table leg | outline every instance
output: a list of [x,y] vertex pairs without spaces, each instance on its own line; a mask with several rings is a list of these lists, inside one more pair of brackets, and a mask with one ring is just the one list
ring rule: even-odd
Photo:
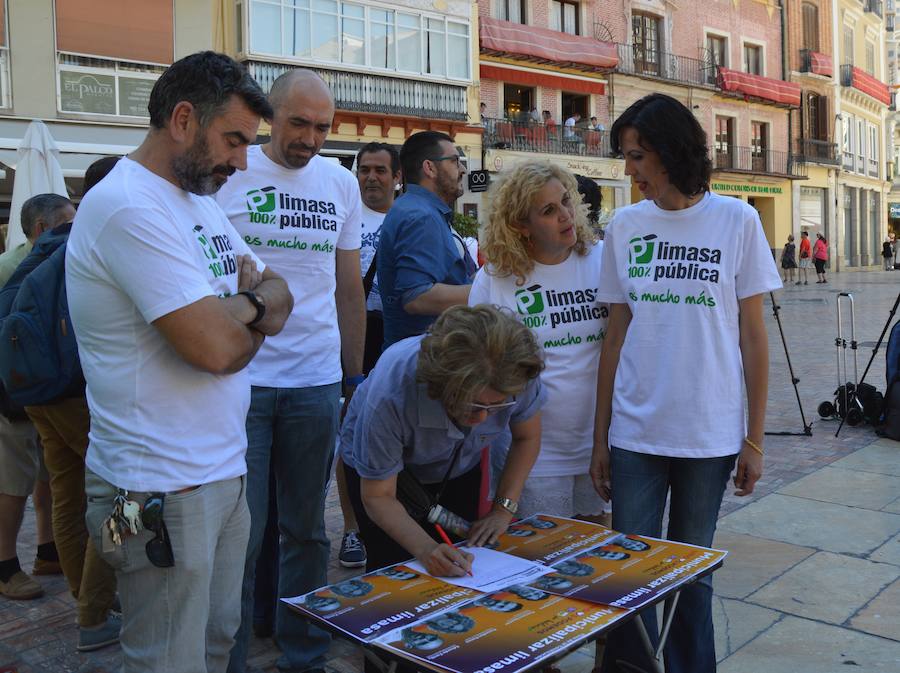
[[383,673],[395,673],[398,665],[397,661],[393,660],[388,663],[386,663],[372,651],[365,647],[361,648],[365,659],[366,659],[380,671]]

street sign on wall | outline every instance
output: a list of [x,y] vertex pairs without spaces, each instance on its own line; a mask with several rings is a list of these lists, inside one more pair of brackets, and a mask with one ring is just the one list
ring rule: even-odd
[[488,170],[476,170],[468,173],[468,187],[470,192],[475,193],[483,192],[487,191],[490,182]]

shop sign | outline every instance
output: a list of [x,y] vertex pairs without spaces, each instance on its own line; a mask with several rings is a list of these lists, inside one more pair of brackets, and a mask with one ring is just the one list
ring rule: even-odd
[[116,111],[115,82],[115,76],[59,70],[60,85],[61,111],[115,115]]
[[151,79],[119,77],[119,115],[149,117],[148,106],[150,95],[156,80]]
[[711,186],[712,190],[719,192],[725,191],[730,192],[734,192],[760,194],[782,194],[784,190],[780,186],[748,184],[712,183]]
[[892,218],[900,218],[900,203],[889,203],[889,216]]

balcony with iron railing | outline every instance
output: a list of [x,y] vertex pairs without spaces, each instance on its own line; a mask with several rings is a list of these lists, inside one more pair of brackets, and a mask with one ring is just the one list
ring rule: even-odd
[[830,56],[807,48],[799,49],[800,61],[800,72],[832,77],[833,75],[833,63]]
[[882,17],[883,15],[883,5],[882,0],[865,0],[864,11],[876,14],[877,16]]
[[783,177],[804,179],[808,177],[807,165],[801,158],[795,156],[789,152],[748,147],[729,146],[727,147],[716,147],[714,153],[714,170],[779,176]]
[[603,157],[610,157],[609,131],[597,131],[580,128],[569,128],[555,124],[549,125],[527,121],[516,121],[505,119],[489,119],[484,119],[483,147],[488,148],[505,149],[546,154],[558,154]]
[[800,138],[797,142],[797,149],[796,158],[801,161],[832,165],[839,165],[840,159],[836,143],[821,140],[805,138]]
[[716,65],[712,62],[664,52],[648,48],[639,44],[620,44],[616,45],[619,62],[616,68],[617,72],[696,86],[708,86],[713,88],[716,84],[717,72]]
[[[361,73],[315,68],[315,72],[322,77],[334,95],[336,109],[357,112],[411,116],[445,120],[464,121],[468,119],[467,108],[467,94],[465,85],[457,85]],[[268,92],[275,79],[294,66],[258,61],[249,61],[245,64],[264,92]]]

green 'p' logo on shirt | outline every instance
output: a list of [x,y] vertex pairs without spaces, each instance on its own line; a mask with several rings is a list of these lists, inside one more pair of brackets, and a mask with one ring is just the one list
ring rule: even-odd
[[656,234],[651,234],[641,237],[637,237],[630,239],[629,264],[647,264],[652,262],[655,244],[652,240],[657,238]]
[[259,189],[254,189],[247,192],[247,207],[250,212],[263,213],[268,213],[273,211],[276,207],[275,188],[273,185]]
[[515,294],[515,298],[518,312],[524,315],[533,315],[538,314],[544,311],[544,303],[542,295],[540,291],[541,287],[538,283],[525,289],[518,290]]

